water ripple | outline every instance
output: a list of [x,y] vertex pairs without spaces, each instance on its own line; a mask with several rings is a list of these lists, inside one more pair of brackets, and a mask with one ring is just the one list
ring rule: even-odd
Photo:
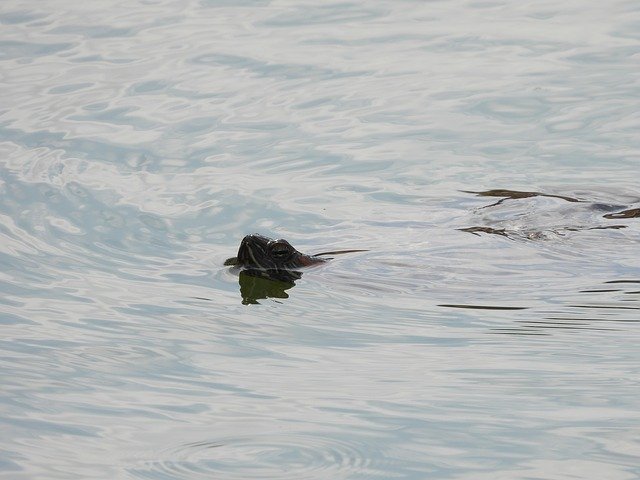
[[369,478],[388,478],[388,464],[392,462],[371,443],[349,438],[332,437],[315,433],[298,433],[262,434],[251,436],[230,436],[184,444],[173,449],[161,452],[159,456],[167,459],[151,462],[145,468],[132,468],[131,473],[138,478],[157,478],[162,475],[178,479],[185,478],[212,478],[212,476],[223,476],[228,479],[265,478],[263,479],[341,478],[353,475],[365,475]]

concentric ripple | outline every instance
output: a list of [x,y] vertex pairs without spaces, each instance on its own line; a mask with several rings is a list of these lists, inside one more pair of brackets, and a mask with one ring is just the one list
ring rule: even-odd
[[384,455],[377,446],[351,439],[329,437],[312,434],[293,433],[295,434],[265,434],[250,436],[233,436],[188,443],[160,453],[160,459],[146,463],[143,467],[133,469],[131,473],[138,478],[163,478],[182,479],[206,478],[243,479],[249,478],[260,479],[342,478],[354,473],[365,474],[369,477],[383,476],[388,473]]

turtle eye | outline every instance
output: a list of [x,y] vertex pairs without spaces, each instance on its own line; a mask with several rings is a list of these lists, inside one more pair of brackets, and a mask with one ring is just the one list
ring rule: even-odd
[[289,256],[292,252],[292,247],[286,243],[282,242],[277,242],[271,245],[271,253],[274,257],[279,258],[285,258]]

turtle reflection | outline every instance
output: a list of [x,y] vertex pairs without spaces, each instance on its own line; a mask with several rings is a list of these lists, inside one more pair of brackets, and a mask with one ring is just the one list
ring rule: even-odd
[[293,281],[283,280],[279,280],[268,277],[256,276],[254,271],[247,270],[239,272],[239,279],[240,291],[243,305],[258,304],[258,300],[270,298],[285,299],[290,296],[285,291],[296,285]]

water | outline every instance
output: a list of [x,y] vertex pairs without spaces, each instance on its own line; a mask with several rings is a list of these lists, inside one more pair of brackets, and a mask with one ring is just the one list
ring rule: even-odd
[[[91,2],[8,0],[0,5],[0,318],[1,330],[0,476],[10,479],[107,479],[281,478],[634,479],[640,477],[640,334],[640,220],[632,215],[640,206],[640,8],[632,1],[507,2],[473,1],[305,3],[301,1]],[[294,286],[240,277],[222,265],[250,232],[286,238],[302,252],[366,248],[305,272]]]

